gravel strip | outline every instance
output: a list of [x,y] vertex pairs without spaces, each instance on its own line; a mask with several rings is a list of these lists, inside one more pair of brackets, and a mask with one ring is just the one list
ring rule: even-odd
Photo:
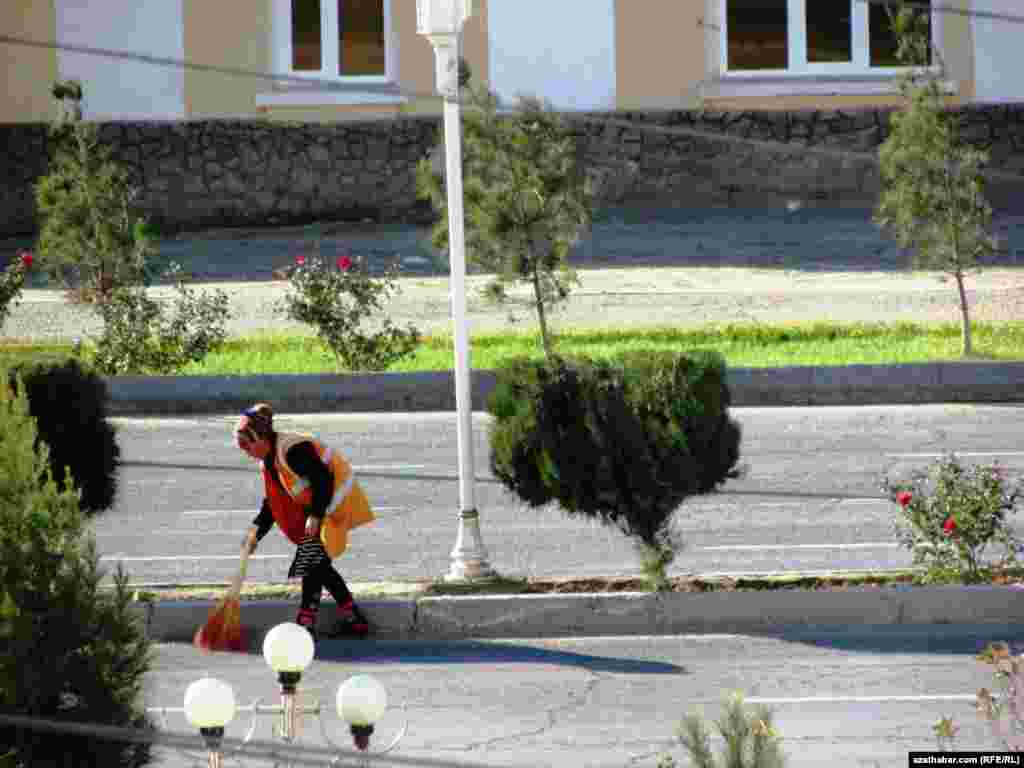
[[[711,323],[876,322],[959,323],[959,308],[955,284],[928,273],[882,272],[800,272],[764,269],[647,267],[584,270],[580,272],[581,284],[554,317],[556,327],[623,328],[656,325],[695,327]],[[2,328],[6,340],[67,340],[101,333],[102,324],[91,308],[66,304],[62,291],[29,289]],[[196,284],[195,289],[222,289],[228,294],[233,317],[227,325],[232,338],[265,331],[313,332],[274,313],[273,306],[285,296],[289,285],[282,281],[237,281]],[[1024,319],[1024,269],[998,268],[970,277],[967,286],[973,320],[983,323]],[[447,278],[401,279],[402,292],[387,307],[393,321],[401,325],[409,321],[428,333],[451,330]],[[537,327],[528,309],[517,310],[518,322],[510,323],[508,310],[491,306],[478,294],[487,277],[468,277],[470,329],[477,332]],[[160,286],[149,290],[159,300],[171,301],[174,289]]]

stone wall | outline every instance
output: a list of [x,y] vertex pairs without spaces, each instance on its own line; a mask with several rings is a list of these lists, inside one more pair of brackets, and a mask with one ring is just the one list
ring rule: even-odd
[[[415,165],[440,139],[440,119],[424,117],[393,121],[302,125],[248,121],[206,121],[171,123],[112,123],[101,126],[101,137],[131,171],[142,209],[164,232],[226,226],[259,226],[327,220],[427,221],[432,215],[429,206],[415,197]],[[665,206],[773,206],[799,200],[804,205],[872,206],[878,195],[878,172],[871,158],[888,133],[891,110],[848,112],[631,112],[576,114],[571,116],[589,172],[598,180],[603,200],[619,204],[655,202]],[[46,125],[0,125],[0,236],[29,235],[36,230],[32,184],[46,169],[48,139]],[[990,185],[990,197],[998,208],[1024,209],[1024,105],[964,108],[960,113],[965,138],[991,151],[991,167],[1001,175]]]
[[[591,119],[606,118],[604,128],[593,122],[583,125],[589,167],[609,178],[606,197],[620,202],[658,200],[667,205],[721,205],[758,207],[793,203],[839,207],[869,207],[876,204],[880,188],[876,151],[889,135],[892,109],[839,112],[631,112],[614,115],[588,115]],[[990,153],[988,195],[995,208],[1024,212],[1024,104],[1008,106],[976,106],[957,110],[963,140]]]

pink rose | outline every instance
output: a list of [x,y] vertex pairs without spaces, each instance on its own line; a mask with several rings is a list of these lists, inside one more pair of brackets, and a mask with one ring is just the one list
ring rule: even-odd
[[957,530],[957,526],[955,520],[951,517],[944,522],[943,529],[947,536],[954,536]]
[[23,251],[19,253],[22,265],[26,269],[30,269],[32,266],[34,258],[32,253],[28,251]]
[[295,258],[295,263],[300,267],[304,265],[305,263],[305,257],[302,255],[300,255]]
[[896,494],[896,500],[899,505],[904,508],[908,506],[912,499],[912,494],[907,491],[902,491]]
[[350,257],[345,255],[338,258],[337,265],[341,271],[348,271],[352,266],[352,261]]

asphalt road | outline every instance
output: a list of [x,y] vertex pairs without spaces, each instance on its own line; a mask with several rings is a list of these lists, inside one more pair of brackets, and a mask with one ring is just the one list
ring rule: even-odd
[[[749,467],[747,477],[727,483],[719,494],[689,500],[676,516],[687,546],[671,570],[675,573],[754,572],[908,567],[910,554],[896,546],[892,530],[893,506],[883,498],[878,483],[884,472],[895,478],[928,465],[944,452],[959,451],[968,462],[1001,462],[1015,479],[1024,473],[1024,451],[1020,443],[1024,410],[1015,406],[936,405],[909,407],[738,408],[732,411],[744,430],[740,461]],[[234,447],[231,436],[235,415],[179,419],[115,419],[123,460],[117,504],[95,521],[99,548],[109,567],[121,561],[133,582],[143,583],[226,581],[235,571],[240,541],[263,496],[257,467]],[[278,416],[277,429],[315,432],[350,456],[378,513],[378,521],[352,533],[349,550],[336,562],[344,575],[353,582],[436,577],[446,572],[458,525],[457,449],[454,414],[368,414],[362,415]],[[639,573],[633,544],[618,531],[566,516],[557,508],[529,509],[493,481],[476,484],[476,503],[492,564],[503,574],[539,576],[607,576]],[[269,532],[248,571],[253,581],[282,581],[295,548],[278,532]],[[477,477],[488,477],[487,415],[474,415]]]
[[[301,684],[303,703],[324,702],[330,710],[324,721],[336,741],[349,748],[347,729],[332,713],[336,687],[352,674],[371,673],[385,686],[390,704],[374,735],[374,745],[386,745],[402,726],[404,706],[410,729],[394,753],[396,757],[459,761],[498,766],[557,766],[561,768],[654,768],[661,753],[671,753],[681,766],[691,765],[673,734],[680,718],[699,707],[707,718],[718,718],[722,697],[734,690],[770,707],[792,768],[906,766],[909,751],[936,749],[931,727],[942,717],[952,717],[960,727],[957,749],[992,750],[998,746],[974,710],[974,697],[981,687],[993,688],[991,669],[973,658],[990,641],[1024,638],[1023,625],[867,629],[849,626],[755,637],[732,635],[569,639],[509,642],[412,643],[373,641],[323,641]],[[277,703],[275,679],[260,657],[241,654],[204,656],[190,646],[160,645],[146,688],[147,706],[180,707],[188,684],[209,673],[233,685],[239,705]],[[324,748],[319,725],[313,718],[300,735],[299,744]],[[187,764],[179,754],[161,749],[154,767],[177,768]],[[166,729],[183,735],[192,731],[181,713],[170,713]],[[243,738],[250,721],[242,712],[226,731],[229,738]],[[271,740],[272,716],[262,715],[255,739]],[[269,765],[257,760],[244,760],[246,766]]]

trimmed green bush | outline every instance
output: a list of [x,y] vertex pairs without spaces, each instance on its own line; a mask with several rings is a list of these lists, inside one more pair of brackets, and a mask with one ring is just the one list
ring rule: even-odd
[[41,363],[13,368],[8,377],[8,385],[16,391],[15,374],[20,374],[25,387],[31,414],[38,426],[38,438],[47,444],[50,469],[54,477],[64,477],[65,467],[70,469],[72,479],[81,492],[81,506],[87,515],[108,509],[113,505],[117,489],[117,465],[120,454],[114,428],[107,420],[107,389],[103,378],[74,359],[58,363]]
[[661,562],[662,571],[678,547],[670,526],[673,514],[687,497],[712,491],[726,479],[740,474],[734,469],[739,459],[740,427],[728,414],[731,397],[725,382],[725,363],[718,354],[634,353],[614,362],[556,358],[547,363],[519,359],[497,373],[497,385],[488,405],[494,420],[491,432],[491,469],[505,486],[533,508],[557,501],[567,514],[596,518],[637,539],[648,558]]
[[[151,663],[151,646],[141,622],[130,610],[131,596],[124,573],[118,572],[113,593],[99,589],[104,575],[69,472],[61,472],[62,488],[54,481],[46,444],[38,436],[23,384],[14,397],[5,385],[7,377],[0,375],[0,714],[138,728],[151,727],[145,716],[141,694],[145,675]],[[132,745],[89,736],[50,733],[0,725],[0,764],[14,768],[45,766],[74,766],[78,768],[116,768],[144,765],[149,759],[149,745]]]

